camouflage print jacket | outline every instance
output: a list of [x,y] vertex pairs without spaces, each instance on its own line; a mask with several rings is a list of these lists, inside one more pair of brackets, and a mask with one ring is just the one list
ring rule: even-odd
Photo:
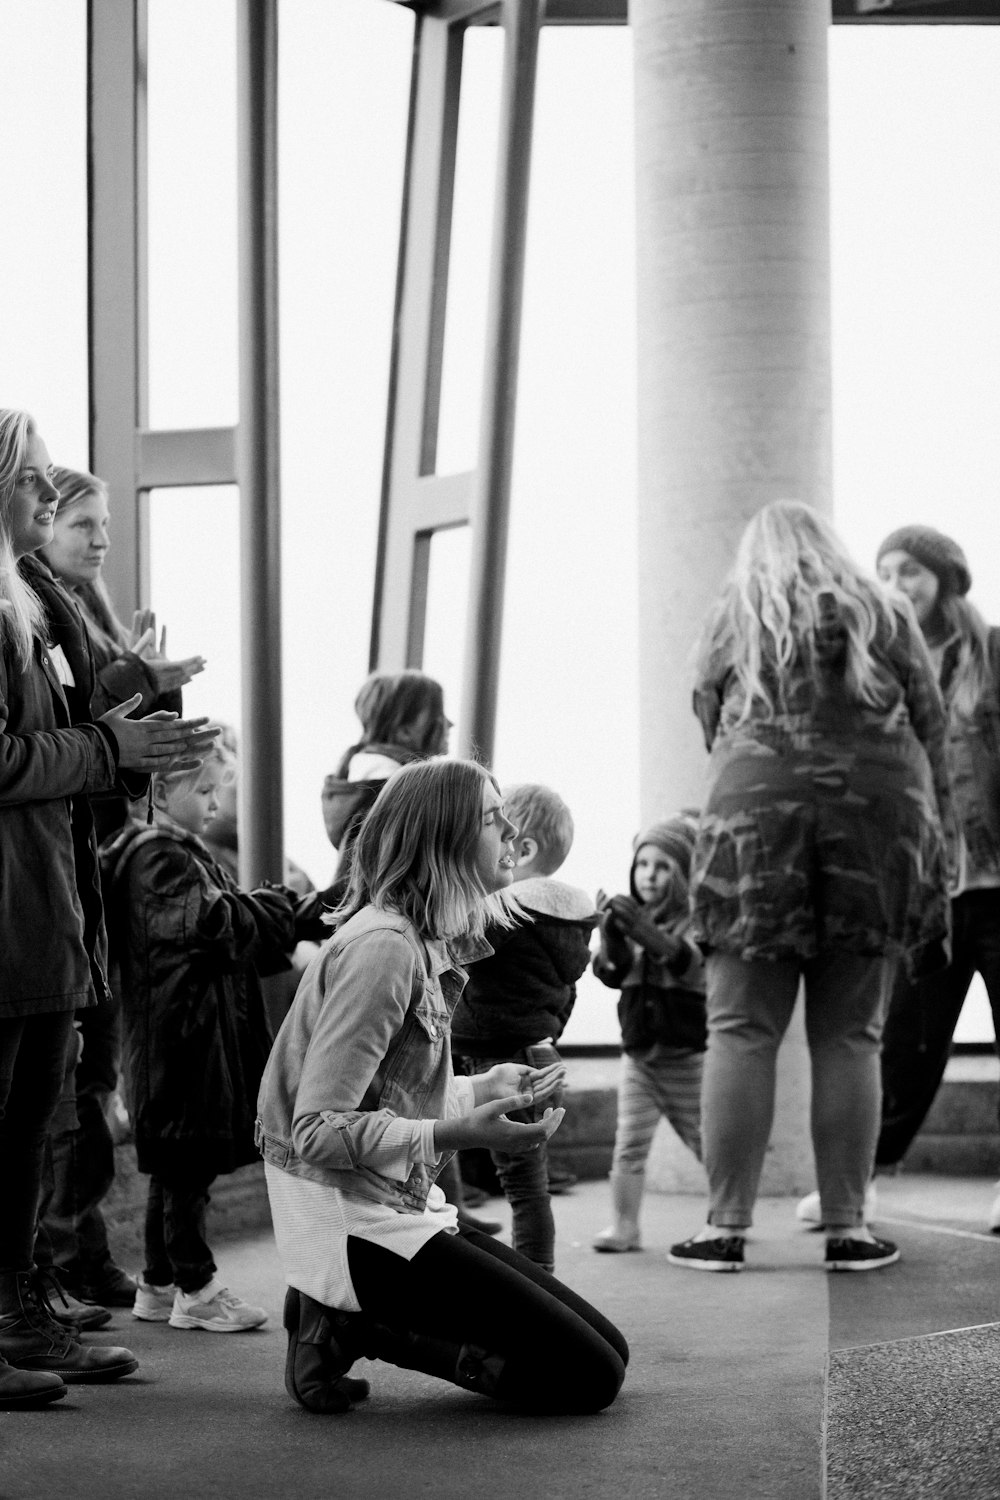
[[938,967],[945,957],[949,912],[942,816],[951,827],[950,799],[944,753],[945,716],[929,660],[908,616],[900,614],[894,634],[884,627],[871,646],[884,683],[882,708],[860,705],[845,686],[845,639],[817,642],[812,662],[796,661],[782,674],[780,708],[770,715],[755,707],[740,723],[745,693],[724,653],[719,654],[695,689],[695,706],[711,750],[707,790],[693,859],[691,889],[695,937],[706,947],[748,959],[807,958],[829,949],[904,959],[914,973]]
[[945,646],[940,673],[940,683],[948,714],[946,756],[957,820],[966,846],[969,876],[1000,875],[1000,628],[991,627],[988,644],[989,680],[971,716],[962,715],[954,705],[955,676],[960,644],[957,636]]

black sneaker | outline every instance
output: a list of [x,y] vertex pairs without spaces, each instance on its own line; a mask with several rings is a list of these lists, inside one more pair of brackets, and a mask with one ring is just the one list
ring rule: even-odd
[[824,1264],[827,1270],[832,1272],[849,1271],[869,1271],[893,1264],[900,1260],[900,1251],[894,1243],[876,1238],[871,1241],[857,1238],[845,1237],[827,1240]]
[[744,1237],[733,1235],[707,1240],[690,1239],[672,1246],[668,1254],[668,1261],[673,1264],[699,1270],[721,1272],[740,1272],[744,1267]]

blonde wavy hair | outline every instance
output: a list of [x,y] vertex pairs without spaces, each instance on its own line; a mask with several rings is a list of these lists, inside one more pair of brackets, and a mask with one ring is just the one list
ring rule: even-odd
[[406,765],[388,779],[363,823],[353,850],[350,885],[344,902],[331,919],[336,927],[367,905],[403,914],[425,938],[481,937],[488,923],[507,928],[514,926],[519,909],[511,899],[486,891],[474,864],[483,822],[483,797],[486,783],[500,791],[492,775],[477,762],[434,759]]
[[22,410],[0,408],[0,639],[10,639],[23,670],[27,671],[31,661],[34,637],[44,637],[46,629],[45,613],[40,600],[19,572],[13,548],[13,500],[18,478],[24,465],[28,441],[36,432],[34,418]]
[[843,680],[850,697],[865,706],[881,710],[891,700],[888,674],[873,655],[873,642],[890,640],[898,628],[900,609],[853,560],[828,522],[813,508],[797,501],[779,500],[765,506],[750,520],[739,542],[734,567],[710,615],[695,651],[699,676],[708,675],[724,664],[734,673],[744,692],[738,723],[761,711],[767,719],[783,708],[789,669],[803,666],[820,684],[823,663],[816,644],[830,625],[831,612],[847,637]]

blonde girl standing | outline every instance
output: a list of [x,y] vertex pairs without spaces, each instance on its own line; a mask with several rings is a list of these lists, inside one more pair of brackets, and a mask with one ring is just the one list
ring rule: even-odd
[[711,753],[707,792],[691,867],[694,933],[707,951],[708,1042],[703,1093],[703,1147],[710,1192],[707,1226],[671,1251],[673,1263],[702,1270],[739,1270],[772,1122],[776,1055],[804,980],[806,1026],[812,1072],[812,1133],[830,1270],[871,1270],[898,1260],[897,1247],[872,1235],[864,1221],[864,1197],[874,1158],[880,1111],[879,1046],[886,998],[898,962],[919,973],[942,963],[949,924],[941,812],[951,817],[943,750],[944,717],[925,650],[908,605],[893,602],[855,565],[826,521],[807,505],[777,501],[758,512],[743,533],[732,574],[710,615],[700,647],[695,703]]

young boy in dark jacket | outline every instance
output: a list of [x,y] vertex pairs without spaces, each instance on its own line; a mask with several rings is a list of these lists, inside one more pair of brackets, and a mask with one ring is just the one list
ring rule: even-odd
[[146,1261],[133,1308],[135,1318],[168,1322],[175,1328],[228,1332],[258,1327],[268,1316],[221,1285],[205,1234],[205,1213],[213,1178],[259,1159],[253,1137],[257,1092],[272,1042],[257,975],[287,968],[287,955],[301,938],[323,938],[323,893],[302,897],[279,885],[243,892],[201,840],[219,805],[219,788],[232,772],[231,756],[219,745],[195,773],[153,779],[153,824],[132,823],[102,847],[102,865],[122,974],[126,1098],[135,1133],[139,1170],[151,1174],[145,1225]]
[[[549,787],[528,783],[503,788],[505,814],[518,828],[513,892],[527,919],[511,931],[491,929],[486,934],[495,952],[471,966],[469,981],[452,1019],[452,1045],[459,1067],[468,1073],[485,1072],[498,1061],[541,1065],[530,1049],[559,1040],[576,999],[576,983],[590,962],[589,938],[598,917],[593,902],[583,891],[551,878],[564,862],[572,843],[574,828],[569,808]],[[546,1147],[517,1157],[495,1151],[491,1154],[513,1213],[513,1242],[515,1250],[551,1272],[554,1266],[554,1223],[549,1192]],[[513,1112],[510,1119],[531,1119],[530,1112]]]

